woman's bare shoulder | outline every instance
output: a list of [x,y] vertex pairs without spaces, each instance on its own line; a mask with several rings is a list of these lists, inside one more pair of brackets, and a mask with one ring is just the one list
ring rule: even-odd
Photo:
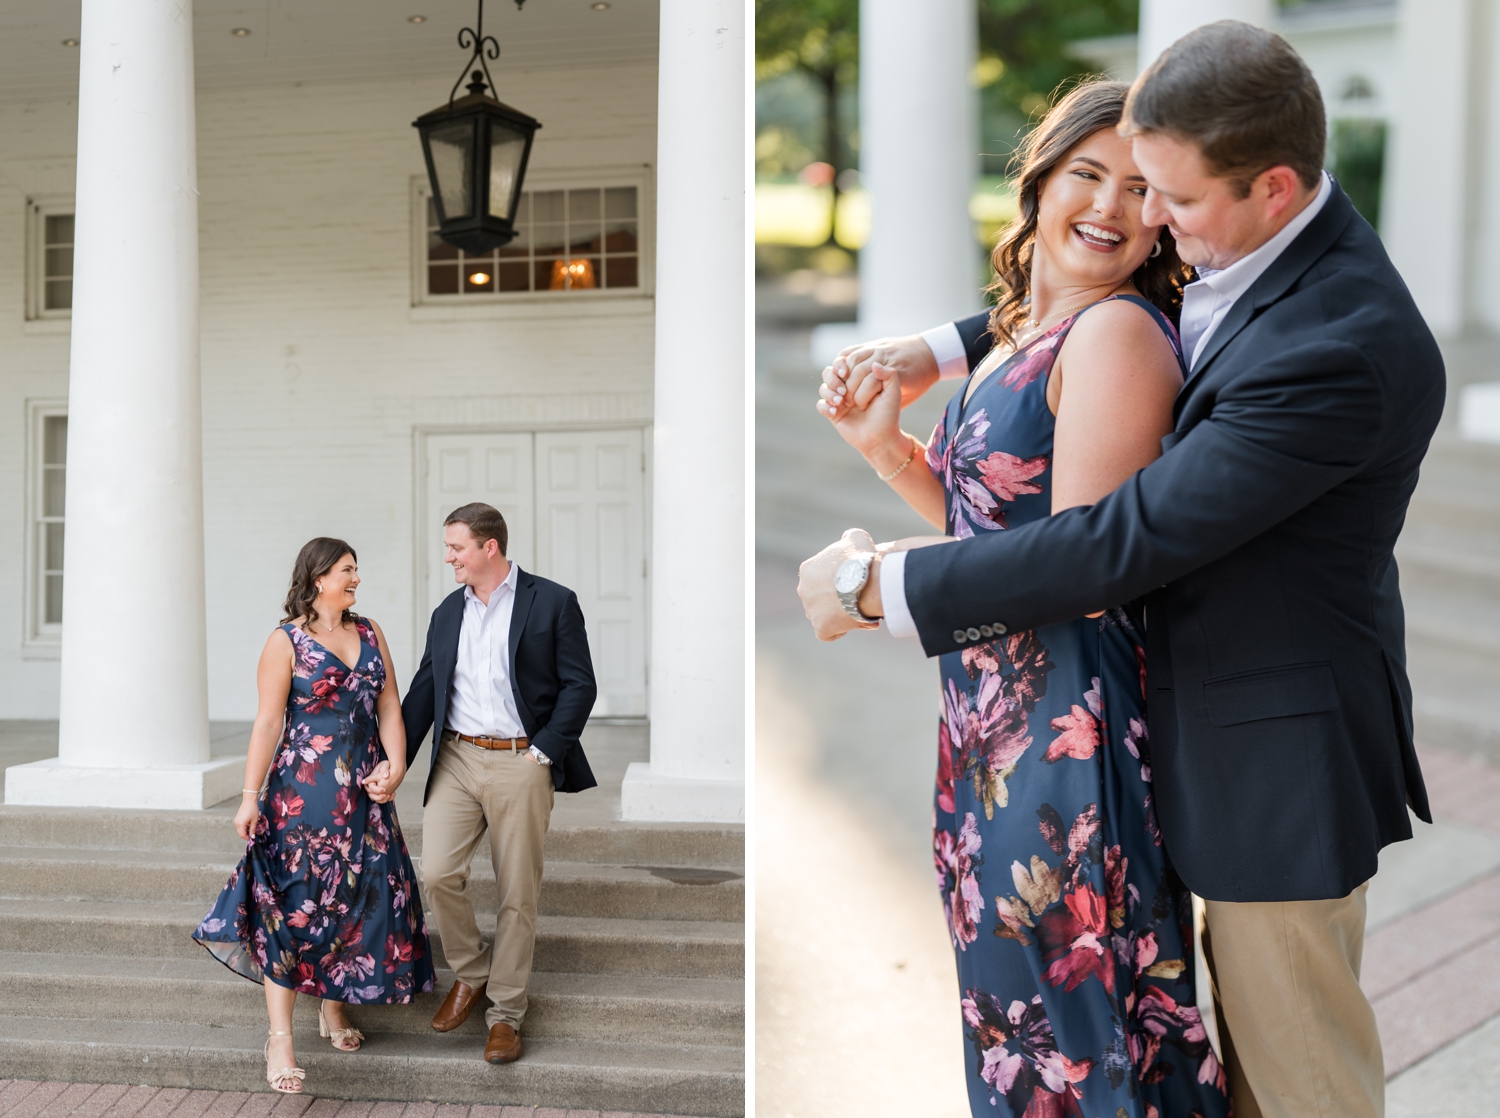
[[[1064,345],[1064,353],[1073,356],[1088,355],[1087,366],[1102,371],[1118,368],[1140,369],[1155,366],[1165,373],[1180,379],[1181,371],[1174,348],[1157,316],[1135,301],[1126,299],[1112,299],[1092,307],[1078,318]],[[1081,363],[1074,361],[1071,368],[1078,369]]]

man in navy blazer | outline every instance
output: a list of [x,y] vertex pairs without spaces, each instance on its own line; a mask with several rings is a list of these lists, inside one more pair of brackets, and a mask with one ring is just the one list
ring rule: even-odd
[[[1177,872],[1208,903],[1205,939],[1236,1110],[1243,1115],[1380,1115],[1384,1075],[1374,1015],[1358,984],[1368,883],[1383,845],[1412,837],[1407,808],[1431,822],[1415,750],[1394,545],[1443,404],[1446,380],[1438,347],[1376,235],[1321,166],[1325,140],[1323,106],[1311,73],[1280,37],[1228,20],[1186,35],[1135,81],[1121,128],[1149,185],[1142,220],[1171,227],[1181,258],[1199,269],[1184,295],[1181,337],[1190,366],[1160,458],[1094,506],[1072,508],[1020,528],[866,560],[869,581],[840,600],[832,585],[835,569],[874,542],[854,531],[804,565],[801,595],[820,637],[830,640],[859,625],[849,609],[919,636],[928,656],[1144,598],[1151,764],[1161,834]],[[873,359],[906,374],[908,396],[935,380],[948,350],[967,373],[990,348],[984,316],[849,354],[848,366]]]
[[[597,785],[579,741],[595,700],[596,690],[584,620],[576,595],[561,585],[522,570],[506,559],[507,527],[499,511],[478,502],[455,510],[444,522],[446,559],[460,584],[433,612],[423,657],[402,705],[410,765],[429,730],[435,728],[431,769],[424,795],[422,889],[456,980],[431,1023],[443,1033],[461,1026],[481,997],[488,994],[486,1061],[503,1064],[519,1057],[536,928],[544,840],[555,791],[578,792]],[[470,863],[487,834],[500,903],[492,946],[482,942],[467,886]]]

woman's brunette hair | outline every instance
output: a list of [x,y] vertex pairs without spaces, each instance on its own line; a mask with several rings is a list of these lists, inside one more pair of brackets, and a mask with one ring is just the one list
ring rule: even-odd
[[[1018,147],[1010,165],[1017,176],[1019,214],[997,243],[990,260],[997,276],[986,291],[999,296],[990,317],[990,333],[996,344],[1013,343],[1017,327],[1027,316],[1030,299],[1030,277],[1035,248],[1040,191],[1048,175],[1063,162],[1071,150],[1098,131],[1116,127],[1122,119],[1129,87],[1125,82],[1096,80],[1079,84],[1058,101]],[[1159,235],[1160,253],[1147,258],[1132,278],[1143,296],[1176,323],[1187,276],[1169,232],[1164,226]]]
[[[313,604],[318,595],[317,582],[330,571],[346,553],[357,561],[357,555],[352,547],[343,540],[319,536],[307,542],[298,553],[284,606],[283,624],[301,620],[301,626],[305,629],[315,615]],[[351,622],[358,616],[346,608],[342,614],[341,622]]]

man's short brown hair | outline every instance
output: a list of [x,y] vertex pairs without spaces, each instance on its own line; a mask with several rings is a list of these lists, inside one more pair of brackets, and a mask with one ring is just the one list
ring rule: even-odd
[[457,523],[465,524],[477,542],[483,545],[488,539],[496,539],[500,555],[507,555],[508,529],[502,514],[492,506],[481,502],[475,502],[457,508],[446,517],[444,527]]
[[1128,95],[1120,131],[1122,136],[1156,133],[1195,143],[1212,175],[1231,179],[1238,196],[1246,197],[1255,178],[1269,168],[1283,164],[1293,169],[1308,189],[1317,186],[1323,165],[1327,140],[1324,106],[1314,76],[1295,50],[1280,36],[1242,22],[1225,20],[1202,26],[1178,40],[1135,80]]

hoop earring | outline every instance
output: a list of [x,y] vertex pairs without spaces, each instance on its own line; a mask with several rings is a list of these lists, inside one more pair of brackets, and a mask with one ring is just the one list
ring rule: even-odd
[[1159,239],[1155,244],[1151,253],[1150,253],[1148,258],[1156,258],[1162,253],[1162,245]]

